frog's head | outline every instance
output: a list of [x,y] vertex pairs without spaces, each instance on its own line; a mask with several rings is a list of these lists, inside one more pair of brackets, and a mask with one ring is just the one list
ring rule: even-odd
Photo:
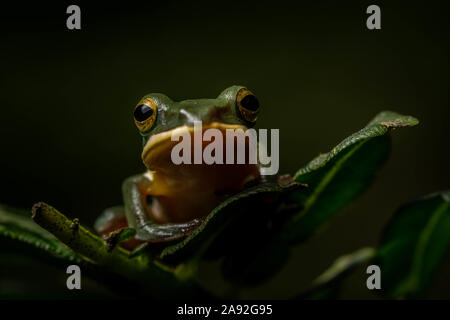
[[171,141],[172,134],[179,134],[186,131],[192,134],[194,130],[194,122],[202,121],[202,130],[213,128],[219,129],[224,133],[226,129],[241,129],[246,130],[255,124],[259,110],[259,104],[255,95],[249,90],[242,86],[233,86],[226,89],[215,99],[192,99],[177,102],[162,94],[148,94],[141,99],[134,110],[134,121],[143,139],[143,146],[142,159],[147,168],[152,171],[174,169],[169,165],[171,148],[179,142]]

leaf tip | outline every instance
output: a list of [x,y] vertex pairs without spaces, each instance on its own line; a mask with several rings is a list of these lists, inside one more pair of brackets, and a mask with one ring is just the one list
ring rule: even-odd
[[368,125],[377,124],[382,125],[388,129],[392,129],[401,127],[405,127],[414,126],[419,124],[419,120],[413,116],[407,115],[403,115],[393,111],[387,110],[379,112],[376,116]]

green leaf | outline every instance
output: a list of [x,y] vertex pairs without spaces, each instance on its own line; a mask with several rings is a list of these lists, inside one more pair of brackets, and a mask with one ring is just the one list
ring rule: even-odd
[[132,258],[136,257],[142,254],[146,254],[145,253],[149,246],[149,243],[147,242],[145,242],[139,245],[130,253],[129,257]]
[[401,207],[392,218],[384,232],[382,237],[378,259],[382,274],[382,290],[392,297],[417,296],[425,290],[430,282],[439,264],[449,249],[450,239],[450,191],[430,195]]
[[[0,207],[0,240],[6,239],[4,244],[8,245],[17,243],[25,244],[20,250],[19,254],[28,254],[29,248],[35,248],[40,250],[33,250],[52,258],[51,262],[67,263],[69,261],[82,265],[85,273],[90,277],[123,295],[132,296],[151,295],[159,298],[191,295],[206,297],[206,293],[189,278],[179,278],[174,269],[144,254],[130,257],[130,252],[117,246],[111,248],[100,238],[79,223],[78,219],[71,220],[54,208],[44,203],[34,204],[32,219],[26,214],[4,207]],[[125,229],[117,234],[118,240],[128,239],[135,232],[130,229]]]
[[[194,282],[192,279],[179,279],[174,269],[154,259],[148,255],[143,254],[138,256],[130,257],[131,252],[119,246],[110,247],[99,237],[80,224],[76,218],[72,220],[68,218],[55,208],[45,203],[41,202],[35,204],[32,210],[33,214],[32,217],[33,221],[43,227],[54,235],[62,242],[69,246],[73,250],[99,267],[98,269],[125,279],[133,284],[133,292],[139,295],[143,294],[158,297],[169,297],[189,295],[202,295],[205,293]],[[138,294],[135,290],[139,290]]]
[[314,286],[322,286],[327,284],[346,274],[347,272],[360,265],[366,263],[374,257],[376,252],[374,248],[367,247],[358,250],[350,254],[345,255],[338,258],[331,266],[314,281]]
[[50,233],[33,222],[30,212],[22,210],[15,209],[0,205],[0,237],[8,238],[17,241],[31,245],[43,253],[54,258],[80,263],[83,259]]
[[313,300],[337,298],[340,286],[345,277],[353,270],[358,267],[371,261],[376,256],[376,251],[374,248],[366,247],[367,248],[362,248],[354,252],[340,257],[325,271],[317,278],[314,281],[310,288],[303,293],[293,298],[294,299],[306,299]]
[[285,235],[288,240],[295,243],[302,241],[310,236],[325,222],[362,192],[372,180],[376,172],[388,157],[390,146],[390,140],[387,133],[396,128],[418,125],[418,120],[410,116],[405,116],[389,111],[384,111],[379,114],[364,128],[344,140],[328,153],[320,155],[297,172],[294,178],[297,182],[306,184],[310,187],[296,193],[294,198],[303,205],[303,210],[296,213],[286,225]]
[[[13,259],[26,262],[26,259],[36,259],[40,261],[46,262],[54,266],[61,266],[65,269],[69,264],[76,264],[82,266],[84,277],[90,278],[112,290],[124,295],[124,291],[133,285],[121,277],[108,272],[85,257],[76,253],[52,234],[35,223],[31,218],[31,212],[0,205],[0,242],[3,250],[0,255],[0,263],[6,265]],[[128,296],[133,295],[129,291]]]
[[106,237],[105,241],[107,245],[110,249],[111,250],[117,245],[122,242],[132,239],[136,234],[136,230],[132,228],[123,228],[112,232]]
[[[223,244],[222,249],[226,250],[226,248],[233,249],[233,244],[238,244],[242,240],[241,236],[252,236],[257,228],[256,222],[268,222],[264,218],[264,212],[271,207],[282,194],[289,192],[299,186],[293,186],[283,187],[276,183],[270,183],[268,182],[255,186],[227,199],[218,206],[207,216],[205,220],[189,237],[178,243],[165,248],[161,253],[160,257],[169,261],[180,261],[191,255],[202,256],[213,244],[217,245],[218,242]],[[215,242],[219,237],[219,241]],[[214,251],[222,251],[218,249]]]

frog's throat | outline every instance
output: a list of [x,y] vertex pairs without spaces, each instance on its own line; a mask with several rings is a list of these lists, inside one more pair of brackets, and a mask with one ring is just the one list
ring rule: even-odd
[[[150,137],[144,147],[142,154],[142,160],[149,170],[158,170],[160,166],[152,161],[153,160],[164,154],[166,155],[165,160],[171,161],[166,157],[170,154],[171,148],[179,142],[177,141],[172,141],[171,136],[181,136],[186,132],[192,135],[194,132],[194,126],[186,126],[177,127],[171,130],[159,133]],[[218,129],[225,133],[227,129],[237,130],[241,128],[244,132],[249,128],[244,125],[234,124],[229,124],[217,122],[214,122],[202,125],[202,135],[205,130],[212,128]],[[225,135],[223,138],[225,144]]]

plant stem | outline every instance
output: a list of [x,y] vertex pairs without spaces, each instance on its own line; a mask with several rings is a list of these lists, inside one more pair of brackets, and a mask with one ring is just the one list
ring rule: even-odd
[[88,261],[105,268],[112,272],[125,277],[137,283],[143,288],[143,292],[160,297],[168,296],[188,294],[192,296],[192,290],[196,290],[189,279],[178,279],[172,269],[162,264],[155,260],[151,260],[148,255],[144,254],[130,258],[130,252],[118,246],[112,249],[100,238],[79,224],[78,219],[70,220],[60,212],[51,206],[43,202],[39,202],[32,207],[32,219],[39,225],[53,234],[61,241]]
[[60,240],[76,252],[97,264],[114,266],[114,269],[120,273],[126,270],[132,269],[136,271],[142,270],[148,268],[148,261],[142,256],[137,259],[128,259],[129,251],[117,246],[108,253],[109,248],[100,237],[96,236],[78,223],[78,219],[70,220],[56,209],[45,203],[41,202],[34,205],[32,211],[32,219],[38,224],[56,236]]

